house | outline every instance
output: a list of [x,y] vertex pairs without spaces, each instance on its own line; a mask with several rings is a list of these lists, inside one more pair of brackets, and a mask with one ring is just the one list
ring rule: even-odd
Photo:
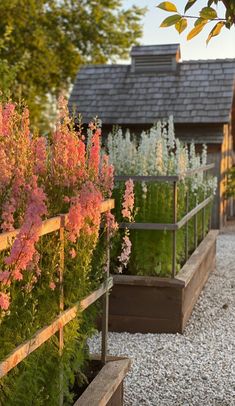
[[222,226],[226,220],[228,212],[228,204],[224,195],[226,184],[226,172],[231,165],[235,139],[235,92],[234,88],[235,66],[235,59],[195,60],[181,61],[179,44],[136,46],[131,49],[131,64],[85,66],[79,71],[69,101],[70,107],[74,106],[83,116],[84,122],[88,123],[92,117],[97,116],[102,120],[104,133],[109,132],[117,124],[136,133],[149,128],[160,118],[165,118],[173,113],[176,132],[176,136],[185,142],[194,141],[198,150],[204,142],[208,147],[208,160],[215,163],[215,173],[218,177],[218,183],[217,198],[214,205],[212,225],[217,228]]

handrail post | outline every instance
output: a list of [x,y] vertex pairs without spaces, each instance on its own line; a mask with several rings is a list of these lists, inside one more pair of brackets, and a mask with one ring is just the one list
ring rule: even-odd
[[102,299],[103,309],[102,316],[102,340],[101,357],[101,361],[103,365],[106,364],[107,358],[107,352],[108,330],[108,325],[109,303],[109,294],[108,283],[110,272],[110,236],[109,223],[107,219],[107,225],[106,223],[107,228],[106,233],[106,245],[107,243],[106,252],[107,257],[106,268],[106,291]]
[[[64,257],[64,246],[65,241],[64,236],[65,220],[65,216],[61,214],[60,219],[60,227],[59,231],[60,245],[60,257],[59,278],[59,287],[60,291],[59,298],[59,308],[60,314],[63,312],[64,308],[64,287],[63,289],[64,266],[65,262]],[[61,363],[60,367],[59,384],[59,406],[63,406],[63,366]],[[62,325],[59,330],[59,353],[60,357],[62,357],[64,344],[63,327]]]
[[[173,230],[173,237],[172,260],[172,273],[171,277],[174,278],[176,274],[176,254],[177,249],[176,245],[177,245],[176,235],[177,231],[175,230]],[[173,184],[173,223],[176,224],[177,222],[177,181],[174,181]]]

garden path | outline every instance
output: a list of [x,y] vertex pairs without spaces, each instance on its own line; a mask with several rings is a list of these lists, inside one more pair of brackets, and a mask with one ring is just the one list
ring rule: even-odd
[[[230,228],[219,235],[217,245],[217,269],[211,276],[195,308],[192,316],[183,335],[177,334],[143,334],[109,333],[109,353],[113,355],[128,355],[132,360],[132,369],[126,379],[125,388],[125,406],[235,406],[235,227]],[[100,337],[96,335],[90,344],[93,351],[99,351]]]

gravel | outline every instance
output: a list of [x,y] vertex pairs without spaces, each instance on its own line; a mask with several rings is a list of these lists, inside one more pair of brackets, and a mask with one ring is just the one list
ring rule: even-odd
[[[130,357],[132,361],[132,368],[125,381],[124,406],[131,406],[202,406],[206,405],[221,406],[235,406],[235,233],[221,234],[218,239],[217,246],[217,269],[211,276],[195,307],[191,318],[183,335],[177,334],[145,334],[109,333],[109,353],[113,355],[125,355]],[[96,352],[100,350],[100,336],[96,335],[90,342],[91,351]]]

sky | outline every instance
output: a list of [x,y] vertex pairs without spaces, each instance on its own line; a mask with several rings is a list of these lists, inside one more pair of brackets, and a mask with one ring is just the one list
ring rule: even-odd
[[[203,31],[196,37],[189,41],[186,40],[187,33],[178,34],[174,27],[164,28],[159,28],[161,21],[172,14],[163,11],[155,7],[163,0],[123,0],[124,7],[129,7],[132,5],[149,8],[143,20],[144,30],[144,34],[140,42],[142,45],[155,44],[180,43],[181,49],[181,56],[183,60],[194,59],[204,59],[227,58],[235,58],[235,28],[230,30],[223,28],[219,36],[212,38],[207,47],[206,40],[209,33],[215,23],[210,23],[209,27],[205,27]],[[188,14],[197,16],[200,9],[206,5],[207,1],[205,0],[198,0],[197,5],[195,5],[186,13]],[[186,0],[169,0],[175,4],[179,12],[183,13]],[[218,16],[224,17],[224,8],[221,4],[217,9]],[[193,21],[190,21],[192,28],[193,26]]]

